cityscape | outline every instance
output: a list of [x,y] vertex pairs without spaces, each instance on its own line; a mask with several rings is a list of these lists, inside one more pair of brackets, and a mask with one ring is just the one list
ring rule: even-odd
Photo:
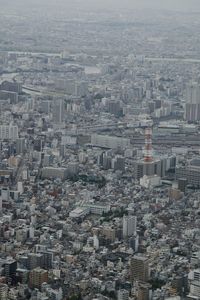
[[0,300],[193,300],[200,300],[200,29],[200,4],[194,0],[174,0],[163,6],[155,0],[107,1],[93,0],[48,0],[0,0],[0,206]]

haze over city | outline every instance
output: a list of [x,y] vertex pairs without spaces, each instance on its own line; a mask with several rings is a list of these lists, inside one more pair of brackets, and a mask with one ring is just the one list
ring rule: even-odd
[[108,1],[102,0],[72,0],[74,1],[68,0],[26,0],[28,1],[22,0],[1,0],[0,3],[2,6],[11,7],[13,8],[21,6],[25,7],[29,9],[33,7],[40,9],[40,7],[44,7],[44,5],[49,8],[50,7],[63,7],[67,8],[76,7],[80,9],[89,9],[87,10],[96,9],[105,9],[105,11],[108,9],[112,9],[113,11],[118,8],[129,9],[159,9],[157,10],[164,9],[175,11],[196,12],[200,11],[200,4],[198,0],[166,0],[168,1],[162,0],[123,0],[125,1],[117,0],[106,0]]

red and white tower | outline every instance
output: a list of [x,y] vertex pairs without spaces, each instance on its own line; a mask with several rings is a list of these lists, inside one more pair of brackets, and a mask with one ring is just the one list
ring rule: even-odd
[[152,162],[153,160],[152,142],[152,129],[148,127],[149,128],[145,128],[145,143],[144,158],[144,162]]

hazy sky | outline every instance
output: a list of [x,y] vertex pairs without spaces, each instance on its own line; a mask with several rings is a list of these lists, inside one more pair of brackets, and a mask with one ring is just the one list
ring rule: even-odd
[[[139,8],[156,8],[161,9],[182,10],[188,10],[193,11],[200,10],[200,0],[77,0],[77,2],[79,2],[81,6],[85,4],[86,3],[92,5],[90,6],[95,6],[106,7],[114,7],[118,6],[122,7]],[[74,1],[72,0],[68,0],[66,2]]]
[[101,13],[105,11],[114,12],[121,10],[122,11],[126,10],[133,11],[138,10],[146,11],[150,16],[150,11],[161,10],[167,10],[186,13],[191,12],[200,13],[200,0],[0,0],[0,6],[2,9],[3,13],[5,13],[8,7],[8,12],[10,11],[18,13],[29,10],[36,10],[41,9],[41,12],[45,12],[45,11],[58,13],[59,12],[70,14],[77,13],[78,11],[95,12],[101,11]]
[[41,4],[50,4],[54,6],[58,6],[62,5],[67,6],[73,6],[77,5],[81,8],[87,7],[92,9],[97,8],[110,9],[114,9],[119,7],[124,8],[129,8],[133,9],[137,8],[141,9],[145,8],[160,9],[166,9],[182,11],[200,11],[200,0],[0,0],[0,5],[9,5],[9,4],[13,6],[17,5],[22,4],[27,7],[30,5],[38,6]]

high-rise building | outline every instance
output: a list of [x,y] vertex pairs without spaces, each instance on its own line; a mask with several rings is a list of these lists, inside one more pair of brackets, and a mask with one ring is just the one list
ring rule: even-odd
[[41,152],[44,146],[44,141],[41,139],[36,139],[34,140],[33,149],[40,152],[40,150]]
[[178,188],[180,191],[185,193],[186,188],[187,184],[187,179],[185,178],[179,178],[178,181]]
[[46,252],[42,252],[43,257],[42,262],[42,264],[45,269],[49,269],[52,268],[53,260],[53,253],[49,251],[44,251]]
[[5,275],[7,282],[11,283],[15,282],[16,275],[17,265],[17,261],[16,261],[12,259],[5,261],[4,267],[5,273]]
[[55,81],[55,88],[58,90],[62,90],[66,91],[66,93],[70,95],[74,95],[75,91],[75,80],[73,79],[67,79],[61,78],[57,78]]
[[0,100],[7,100],[12,104],[16,104],[18,101],[18,94],[15,92],[6,91],[4,90],[0,90]]
[[147,162],[142,160],[136,161],[134,164],[134,175],[135,179],[140,180],[144,175],[149,176],[157,175],[161,177],[165,175],[166,170],[162,169],[162,162],[159,158],[152,161]]
[[40,253],[29,253],[28,255],[27,268],[30,270],[34,269],[42,265],[42,263],[43,255]]
[[44,113],[48,115],[50,112],[51,105],[51,101],[47,100],[42,100],[40,103],[39,111],[42,113]]
[[185,113],[185,119],[188,121],[192,122],[199,121],[200,119],[200,84],[195,82],[193,83],[188,85],[186,89],[186,93],[185,98],[186,96]]
[[75,85],[75,94],[74,92],[75,96],[77,96],[82,97],[87,95],[88,91],[88,86],[87,82],[83,81],[79,81],[81,82],[76,82]]
[[60,147],[60,155],[63,159],[65,157],[66,151],[66,146],[63,144],[61,144]]
[[124,157],[123,157],[119,155],[116,156],[116,157],[112,159],[111,164],[112,169],[114,169],[114,171],[120,170],[120,171],[124,172],[125,170],[125,162]]
[[200,251],[196,251],[198,252],[195,252],[192,254],[190,264],[192,268],[198,267],[199,269],[200,267]]
[[25,150],[25,139],[23,138],[18,138],[16,141],[16,154],[18,155],[19,154],[23,154]]
[[0,300],[7,300],[8,298],[8,286],[5,284],[0,283]]
[[110,154],[107,152],[105,153],[103,153],[103,158],[102,165],[105,170],[108,169],[112,168],[111,167],[112,162],[112,158]]
[[48,272],[45,270],[38,267],[39,268],[36,268],[30,272],[29,279],[29,286],[32,288],[36,288],[41,289],[42,284],[45,282],[47,283],[48,281]]
[[49,251],[46,246],[42,245],[38,245],[40,244],[36,245],[36,252],[40,254],[42,254],[42,259],[41,264],[44,269],[48,269],[52,268],[53,258],[54,257],[53,252]]
[[176,168],[176,179],[179,180],[183,178],[186,180],[188,185],[191,185],[198,188],[200,187],[200,160],[195,158],[188,162],[186,166],[178,165]]
[[118,116],[122,115],[122,110],[121,106],[120,101],[116,101],[115,99],[112,99],[107,102],[108,112],[116,116]]
[[20,282],[22,284],[27,284],[28,282],[29,275],[29,271],[25,269],[20,268],[18,269],[17,270],[16,274],[17,278],[17,282]]
[[59,124],[63,123],[64,119],[64,110],[65,112],[64,105],[64,101],[61,99],[57,100],[55,100],[53,104],[53,122],[57,124]]
[[151,285],[147,283],[140,282],[138,286],[138,298],[136,299],[141,300],[148,300],[152,298],[150,296],[151,292]]
[[1,125],[0,128],[0,140],[16,140],[18,137],[18,126],[6,125]]
[[106,226],[107,227],[103,227],[102,231],[102,235],[106,238],[105,239],[111,242],[114,242],[116,238],[116,230],[114,228]]
[[49,154],[44,154],[43,159],[43,165],[44,167],[48,167],[50,164],[52,160],[52,156]]
[[132,282],[133,281],[140,281],[147,282],[149,278],[149,259],[144,256],[134,255],[136,256],[132,257],[131,262],[130,274]]
[[167,174],[165,173],[171,169],[175,169],[176,164],[176,160],[175,156],[171,156],[167,157],[166,156],[162,156],[160,157],[154,158],[154,160],[152,161],[146,162],[143,160],[139,160],[134,162],[134,175],[135,179],[140,180],[144,175],[148,176],[152,176],[156,175],[162,178],[163,177]]
[[200,299],[200,269],[196,269],[194,270],[189,274],[190,286],[190,290],[189,299]]
[[132,248],[134,252],[137,252],[138,251],[139,243],[139,235],[136,235],[134,236],[129,239],[129,244],[130,248]]
[[172,288],[176,293],[176,294],[180,295],[187,294],[188,290],[188,274],[186,273],[187,274],[182,273],[182,274],[177,275],[173,277],[171,284]]
[[134,236],[136,236],[137,224],[137,217],[135,216],[130,216],[132,215],[128,216],[124,215],[123,218],[123,236],[124,238]]

